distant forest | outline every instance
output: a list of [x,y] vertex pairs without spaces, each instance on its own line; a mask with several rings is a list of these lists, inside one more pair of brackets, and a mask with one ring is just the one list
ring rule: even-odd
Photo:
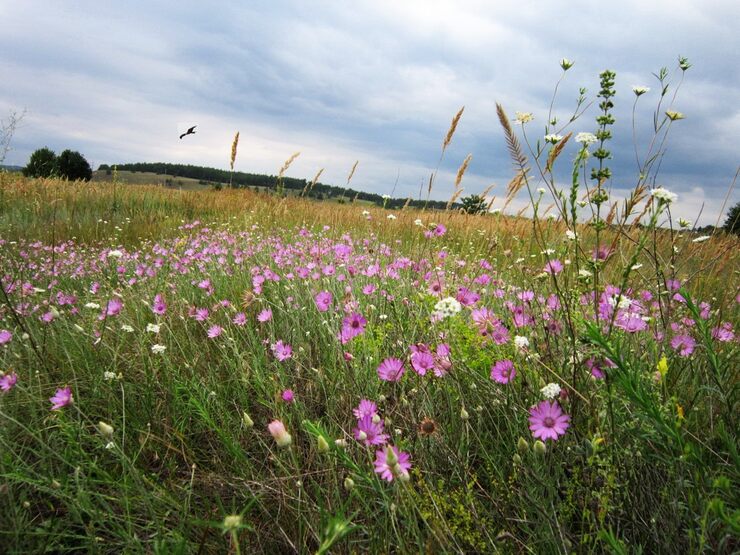
[[[176,177],[185,177],[215,184],[228,185],[231,175],[230,171],[191,165],[166,163],[130,163],[116,165],[117,170],[136,172],[149,172]],[[344,198],[347,202],[351,202],[355,199],[366,201],[389,208],[402,208],[406,203],[408,199],[400,198],[392,198],[385,201],[381,195],[357,190],[329,185],[317,182],[310,190],[306,192],[306,196],[320,200]],[[232,186],[236,188],[252,187],[275,188],[279,178],[273,175],[257,174],[241,172],[233,172]],[[286,190],[301,191],[309,185],[311,181],[287,177],[282,177],[282,185]],[[431,200],[427,202],[423,200],[410,200],[409,206],[420,207],[427,206],[428,208],[444,210],[448,202]],[[111,171],[111,166],[106,164],[101,164],[98,171]],[[460,203],[455,203],[454,207],[460,207]]]

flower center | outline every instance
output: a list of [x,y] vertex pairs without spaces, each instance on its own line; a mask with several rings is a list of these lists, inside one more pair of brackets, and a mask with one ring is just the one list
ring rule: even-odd
[[543,422],[546,427],[550,428],[554,426],[555,422],[553,418],[548,416],[548,417],[545,418]]

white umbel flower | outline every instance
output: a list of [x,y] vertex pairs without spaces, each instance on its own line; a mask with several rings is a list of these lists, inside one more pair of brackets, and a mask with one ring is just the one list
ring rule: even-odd
[[553,399],[559,396],[561,389],[559,385],[555,383],[549,383],[540,390],[542,395],[547,399]]
[[659,187],[652,190],[651,194],[653,197],[666,204],[669,204],[673,202],[677,199],[677,194],[673,193],[662,187]]

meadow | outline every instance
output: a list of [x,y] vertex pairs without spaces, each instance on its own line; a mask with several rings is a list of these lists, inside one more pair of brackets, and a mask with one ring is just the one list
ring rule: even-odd
[[[669,214],[677,195],[648,181],[655,174],[650,155],[629,199],[611,201],[607,192],[607,118],[601,117],[598,134],[556,135],[527,152],[501,107],[499,114],[516,170],[507,195],[529,194],[535,217],[338,205],[245,190],[177,191],[153,186],[71,182],[0,174],[0,541],[5,552],[298,553],[732,553],[739,548],[737,420],[739,278],[738,238],[719,232],[702,236]],[[561,189],[551,171],[559,160],[572,167],[573,180]],[[601,98],[608,114],[609,76],[602,75]],[[555,209],[539,208],[547,190],[553,194]],[[528,114],[517,114],[516,124],[526,125]]]

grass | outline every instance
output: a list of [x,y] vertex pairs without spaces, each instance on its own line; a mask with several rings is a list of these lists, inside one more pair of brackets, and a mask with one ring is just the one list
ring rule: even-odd
[[[731,553],[738,550],[737,376],[739,292],[737,238],[719,233],[708,238],[671,226],[669,193],[650,194],[639,179],[632,197],[639,222],[609,208],[601,183],[583,185],[589,164],[603,175],[608,167],[585,159],[584,146],[576,146],[573,183],[559,197],[558,218],[543,218],[535,176],[558,194],[560,189],[548,171],[569,139],[539,152],[505,126],[518,174],[510,188],[529,193],[537,218],[369,208],[237,190],[177,191],[155,186],[32,180],[0,173],[0,388],[0,541],[7,552],[283,553],[428,552],[626,553],[639,552]],[[534,406],[567,414],[568,425],[548,439],[536,432]],[[396,382],[383,378],[387,359],[399,359],[405,372]],[[68,387],[74,401],[54,411],[49,400]],[[591,221],[573,217],[585,186]],[[376,416],[357,421],[362,399],[374,402]],[[516,371],[503,381],[492,369],[509,360]],[[365,444],[378,432],[399,451]],[[410,466],[393,464],[393,453],[410,455]],[[281,421],[291,440],[267,429]],[[285,359],[280,344],[293,349]]]

